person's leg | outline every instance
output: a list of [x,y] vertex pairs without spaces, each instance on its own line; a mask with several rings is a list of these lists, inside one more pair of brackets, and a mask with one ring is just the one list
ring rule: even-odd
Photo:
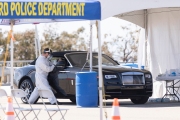
[[[40,89],[47,89],[52,91],[50,86],[47,80],[45,79],[44,79],[40,82],[42,82],[40,86]],[[57,101],[55,97],[53,98],[48,98],[51,104],[53,104]]]
[[36,86],[31,94],[30,99],[29,97],[28,101],[30,104],[34,104],[39,98],[38,90]]
[[60,95],[64,97],[67,96],[67,95],[63,89],[59,86],[58,77],[58,75],[56,74],[50,74],[48,77],[48,81],[50,86]]

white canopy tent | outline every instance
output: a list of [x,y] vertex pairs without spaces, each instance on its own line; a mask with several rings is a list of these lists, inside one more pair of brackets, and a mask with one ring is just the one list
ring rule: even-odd
[[[139,65],[145,65],[147,70],[148,69],[151,71],[154,79],[160,74],[165,73],[166,70],[175,69],[180,69],[180,51],[179,47],[180,43],[180,33],[179,35],[180,29],[180,1],[178,0],[136,0],[136,2],[133,0],[116,0],[110,1],[104,0],[100,0],[101,2],[102,10],[101,15],[102,13],[102,19],[105,19],[111,16],[114,16],[128,21],[138,25],[144,29],[144,31],[140,31],[144,34],[140,37],[139,46],[138,61]],[[165,84],[163,83],[159,84],[158,82],[159,87],[155,85],[154,93],[154,97],[162,97],[165,92]]]
[[[110,17],[121,14],[121,15],[125,14],[129,12],[136,11],[135,13],[143,13],[144,10],[149,9],[155,8],[172,7],[179,7],[180,5],[180,1],[178,0],[170,0],[172,1],[166,0],[145,0],[147,1],[141,0],[136,0],[136,2],[133,1],[135,0],[125,0],[127,1],[121,0],[115,0],[111,1],[105,0],[99,0],[101,3],[101,19],[103,20],[109,17]],[[140,20],[133,20],[133,18],[130,20],[129,18],[129,22],[130,21],[134,23],[137,21],[136,23],[141,24],[139,23],[144,21],[146,20],[142,20],[138,17],[135,17]]]
[[[0,0],[0,7],[1,5],[0,14],[0,25],[11,25],[11,36],[14,36],[13,35],[13,25],[23,24],[38,23],[58,22],[69,21],[91,20],[97,20],[98,22],[98,52],[98,61],[99,67],[98,71],[99,79],[99,91],[100,111],[100,120],[102,120],[102,69],[101,62],[102,64],[101,55],[101,34],[100,36],[101,30],[100,24],[101,16],[101,6],[99,1],[95,0],[44,0]],[[11,38],[11,88],[13,88],[13,52],[14,46],[12,37]],[[37,34],[36,37],[37,39]]]
[[[172,9],[167,7],[179,7],[180,5],[180,1],[178,0],[135,0],[137,1],[131,0],[99,0],[101,4],[101,20],[103,20],[109,17],[117,15],[119,16],[119,18],[127,20],[136,24],[146,29],[146,37],[145,39],[149,42],[150,48],[149,61],[151,61],[149,65],[150,71],[152,72],[154,79],[159,72],[164,72],[166,68],[167,69],[177,67],[173,59],[175,59],[175,55],[180,55],[179,53],[178,46],[180,37],[178,33],[178,31],[180,28],[179,19],[180,19],[178,15],[179,15],[178,11],[176,10],[175,14],[171,12],[166,12],[165,16],[160,9],[155,9],[158,8],[163,8],[163,10],[170,9]],[[100,84],[99,85],[101,95],[102,93],[102,73],[101,64],[100,64],[99,64],[99,73]],[[99,53],[99,59],[101,55],[101,48],[100,24],[98,24],[99,26],[98,32],[100,41],[98,41]],[[160,10],[162,14],[161,16],[153,14],[152,13],[150,17],[148,13],[152,11],[156,12]],[[51,19],[51,22],[59,22],[55,20],[57,19]],[[48,22],[45,17],[42,22]],[[173,18],[173,16],[178,18],[175,21]],[[68,19],[63,18],[63,21],[68,21]],[[80,20],[78,17],[73,19],[75,20]],[[169,21],[165,21],[167,20],[166,16],[168,16]],[[87,0],[87,2],[93,2],[91,0]],[[158,49],[160,46],[164,48],[162,49]],[[5,1],[6,3],[6,0],[0,0],[1,2]],[[101,63],[101,59],[100,58],[98,62]],[[167,55],[169,55],[169,59],[167,59]],[[102,119],[102,115],[100,115],[100,119]],[[7,21],[8,25],[11,22]],[[95,9],[92,9],[88,11],[92,11]],[[64,2],[67,0],[61,0]],[[28,22],[26,21],[25,23],[29,23],[29,20]],[[173,26],[170,26],[172,22]],[[158,32],[162,30],[162,33]],[[15,21],[19,18],[16,15],[17,19]],[[77,2],[81,1],[83,0],[77,0],[79,1]],[[35,23],[31,21],[30,23]],[[69,0],[72,1],[76,1],[74,0]],[[89,19],[92,20],[96,20],[94,19]],[[22,1],[24,0],[20,0],[18,1]],[[6,18],[4,19],[8,19],[10,18]],[[5,21],[2,23],[6,23]],[[42,0],[38,0],[41,1],[42,3]],[[100,101],[102,98],[101,96]],[[15,0],[12,1],[15,2]],[[35,16],[34,19],[36,19]],[[180,8],[175,8],[178,9]],[[170,13],[172,14],[167,14]],[[161,21],[164,20],[163,22]],[[172,37],[175,36],[174,38]],[[170,44],[171,46],[168,45]],[[13,74],[13,69],[12,72]]]

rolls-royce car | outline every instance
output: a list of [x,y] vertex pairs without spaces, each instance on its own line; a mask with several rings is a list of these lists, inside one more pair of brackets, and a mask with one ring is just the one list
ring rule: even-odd
[[[105,99],[111,99],[115,98],[124,99],[129,99],[135,104],[145,104],[148,100],[151,95],[152,97],[152,91],[153,85],[152,80],[152,76],[150,71],[143,69],[143,70],[131,67],[122,66],[116,61],[110,57],[104,54],[102,54],[102,70]],[[60,58],[64,60],[64,66],[65,66],[63,71],[59,71],[58,77],[59,79],[59,86],[66,92],[67,96],[65,99],[69,99],[73,102],[75,103],[76,101],[76,94],[75,96],[76,90],[76,73],[79,72],[89,71],[90,65],[89,60],[87,60],[87,52],[85,51],[64,51],[60,52],[53,52],[53,58],[50,60],[53,62]],[[14,84],[16,88],[19,88],[25,91],[27,95],[27,98],[29,98],[35,86],[35,59],[33,62],[26,66],[21,67],[16,69],[14,72]],[[98,53],[93,52],[92,57],[92,70],[98,72]],[[61,98],[63,99],[65,98],[57,94],[55,90],[53,90],[54,93],[57,98]],[[27,102],[23,99],[21,100],[25,103]],[[98,81],[98,77],[97,75],[97,79]]]

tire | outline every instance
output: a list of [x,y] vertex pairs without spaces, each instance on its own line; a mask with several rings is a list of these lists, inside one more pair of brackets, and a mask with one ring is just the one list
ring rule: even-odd
[[75,98],[70,98],[70,100],[71,102],[76,104],[76,98],[74,97]]
[[[31,80],[29,79],[24,79],[21,83],[19,87],[21,89],[26,92],[27,96],[27,98],[28,100],[30,96],[34,89],[34,86]],[[25,98],[21,98],[22,102],[26,104],[28,103]],[[36,104],[39,98],[33,103]]]
[[148,101],[149,97],[143,97],[139,98],[134,98],[136,99],[132,98],[131,97],[131,101],[135,104],[144,104]]

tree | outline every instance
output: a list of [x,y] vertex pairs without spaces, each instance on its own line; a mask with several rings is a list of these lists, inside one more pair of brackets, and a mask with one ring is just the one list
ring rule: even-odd
[[63,31],[63,32],[59,34],[56,29],[57,27],[56,25],[56,28],[51,25],[49,25],[48,29],[45,30],[43,34],[45,40],[41,41],[42,47],[43,48],[49,47],[54,51],[68,51],[79,50],[77,51],[82,50],[87,50],[87,46],[84,38],[82,35],[83,31],[84,33],[85,28],[83,27],[80,28],[76,31],[72,33],[71,34],[65,31]]
[[102,46],[102,53],[108,55],[109,57],[113,57],[113,54],[114,52],[109,51],[109,47],[108,44],[110,43],[105,41]]
[[122,41],[124,45],[122,45],[117,49],[123,54],[120,59],[124,62],[132,62],[137,61],[137,59],[138,45],[140,30],[142,29],[137,29],[133,31],[129,28],[127,27],[122,27],[122,29],[128,33],[126,35],[123,39],[122,37],[118,37],[116,42],[114,43]]
[[[7,36],[5,36],[9,34],[7,34],[8,32],[7,31],[3,32],[2,33],[2,29],[0,29],[0,47],[1,51],[0,56],[0,61],[3,61],[5,56],[6,49],[7,45]],[[8,53],[7,60],[10,60],[10,56]]]
[[14,59],[17,60],[31,60],[35,59],[36,55],[35,57],[35,48],[34,44],[35,46],[34,40],[35,42],[35,33],[33,29],[31,30],[27,30],[24,32],[16,32],[15,31],[14,36],[16,40],[14,43]]
[[[75,32],[71,33],[71,34],[65,31],[59,34],[57,29],[57,25],[56,27],[49,25],[45,30],[43,34],[45,40],[41,40],[41,44],[42,48],[49,47],[54,51],[76,50],[80,50],[82,51],[87,50],[87,44],[83,36],[84,30],[85,30],[84,27],[82,27],[76,30]],[[27,30],[23,32],[14,32],[14,36],[16,40],[14,42],[14,60],[31,60],[35,59],[35,42],[34,44],[35,37],[35,33],[33,29],[31,30]],[[4,60],[4,53],[5,53],[7,37],[5,33],[0,32],[0,48],[3,48],[3,54],[0,54],[0,59],[1,61]],[[9,52],[7,60],[10,60],[10,54]]]
[[[124,36],[119,36],[119,35],[114,38],[113,39],[113,40],[108,42],[104,42],[104,44],[102,46],[102,51],[105,51],[107,55],[108,54],[112,53],[112,56],[117,58],[118,56],[118,61],[127,62],[133,62],[137,61],[138,44],[139,38],[139,34],[141,29],[139,29],[136,25],[136,30],[134,30],[134,31],[130,29],[130,28],[126,26],[123,26],[121,27],[124,32],[125,30],[126,35]],[[110,35],[106,34],[104,36],[105,38],[109,36]],[[111,47],[113,49],[115,49],[110,51],[109,51]]]

